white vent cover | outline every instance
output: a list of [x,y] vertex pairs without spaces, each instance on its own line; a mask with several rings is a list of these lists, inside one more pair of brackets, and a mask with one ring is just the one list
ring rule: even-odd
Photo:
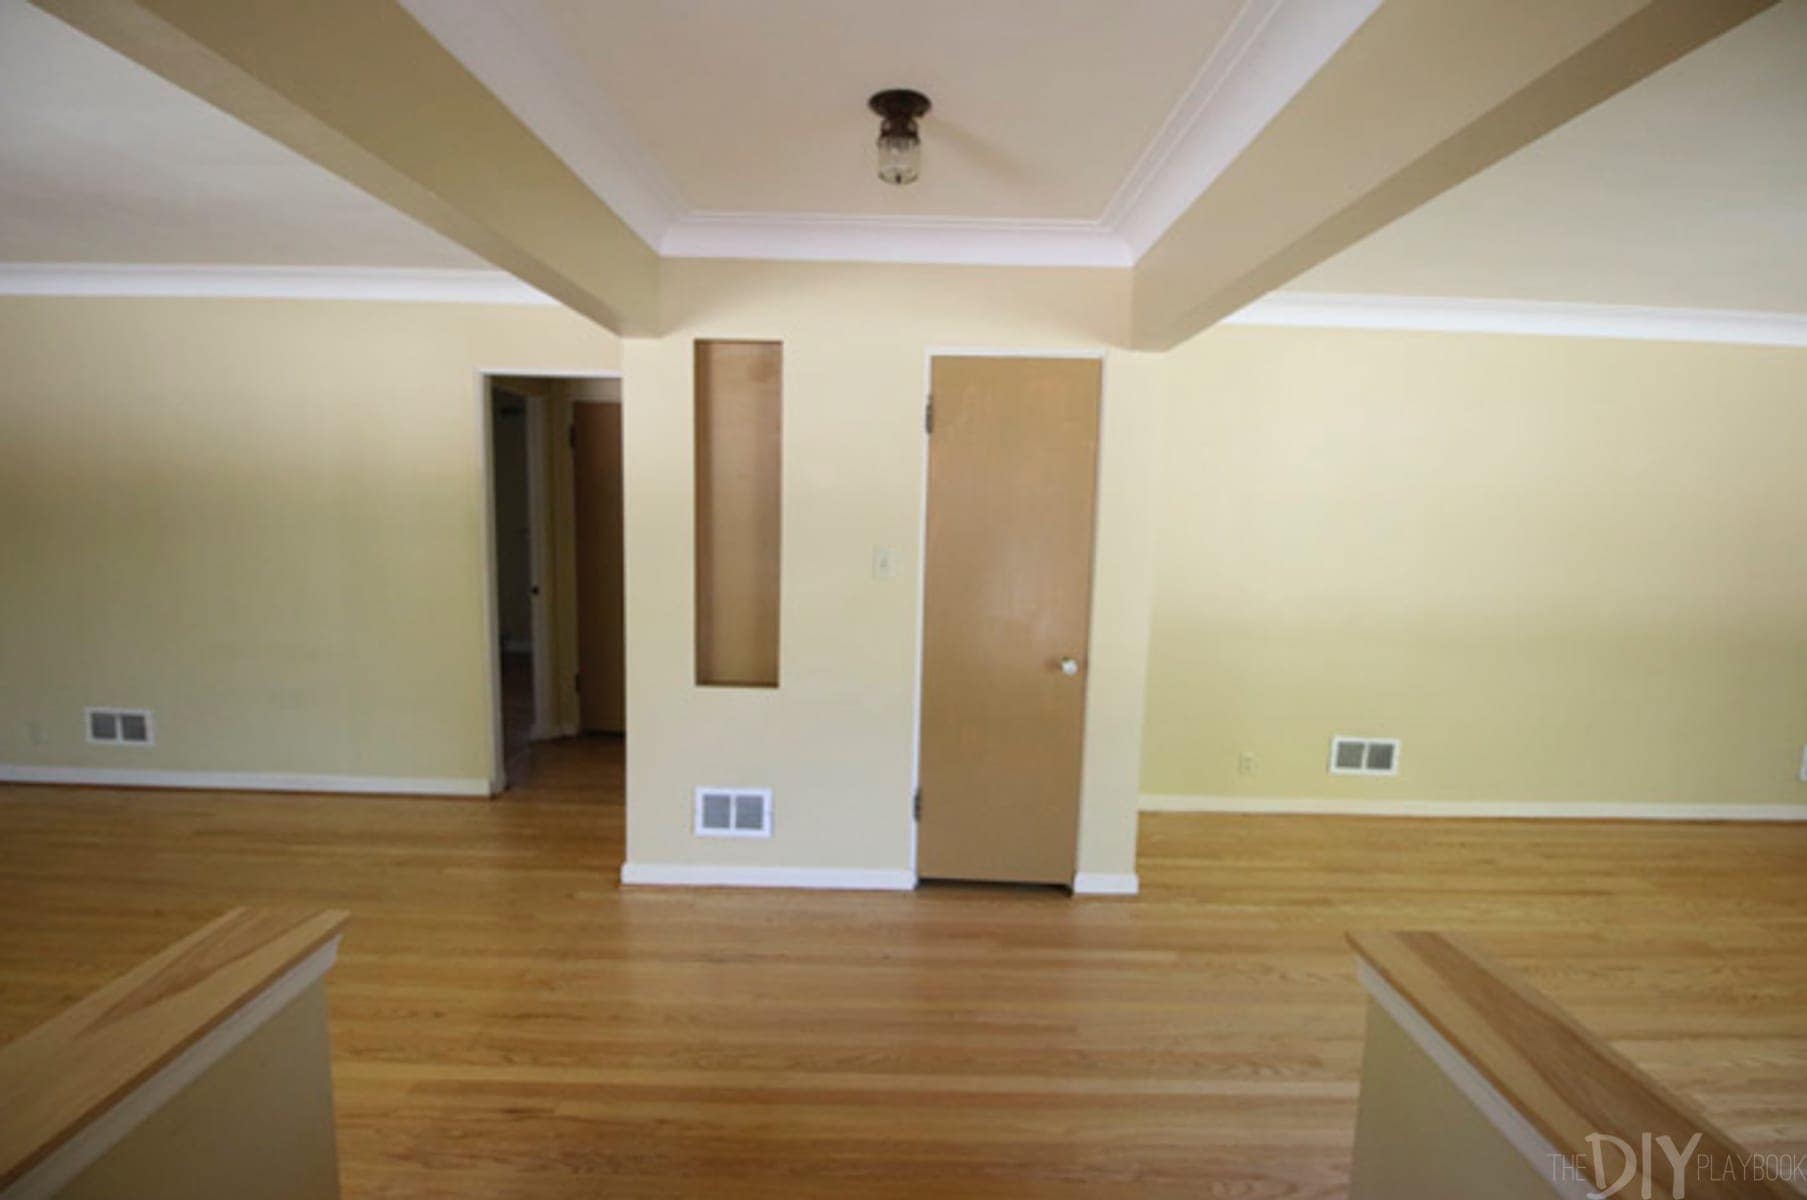
[[1398,775],[1401,744],[1398,739],[1361,738],[1338,735],[1332,738],[1329,767],[1331,774],[1382,776]]
[[150,710],[110,708],[85,708],[86,740],[90,743],[150,746],[154,743],[154,730]]
[[770,837],[772,833],[772,793],[770,789],[711,787],[698,787],[695,796],[695,832],[698,836],[717,837]]

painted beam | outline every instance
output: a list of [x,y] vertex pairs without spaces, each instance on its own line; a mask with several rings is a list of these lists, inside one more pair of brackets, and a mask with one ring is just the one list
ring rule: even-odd
[[658,256],[559,159],[394,0],[32,0],[42,8],[309,158],[607,328],[623,334],[652,332],[657,318]]
[[1133,338],[1139,349],[1166,349],[1215,323],[1344,248],[1776,2],[1765,0],[1387,0],[1149,250],[1133,270]]

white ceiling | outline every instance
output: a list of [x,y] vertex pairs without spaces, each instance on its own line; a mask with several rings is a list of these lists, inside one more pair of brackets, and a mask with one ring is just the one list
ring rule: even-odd
[[[1177,218],[1378,6],[1379,0],[925,0],[902,8],[820,0],[399,0],[404,6],[647,241],[665,255],[1128,266]],[[889,86],[912,86],[930,94],[936,109],[923,121],[923,179],[900,189],[876,179],[872,146],[879,122],[865,107],[870,93]]]
[[0,0],[0,262],[212,263],[468,268],[485,265],[467,251],[275,142],[22,0]]
[[[1097,220],[1241,9],[1244,0],[921,0],[905,6],[851,6],[844,0],[613,0],[537,0],[537,12],[654,155],[684,206],[690,210]],[[914,86],[936,105],[923,123],[925,171],[917,184],[901,188],[878,181],[872,167],[877,118],[865,107],[870,94],[886,86]]]
[[[843,0],[401,0],[648,241],[667,255],[1126,265],[1136,259],[1347,37],[1379,0],[930,0],[910,10],[850,9]],[[1786,1],[1302,276],[1287,291],[1528,300],[1807,313],[1807,0]],[[0,262],[245,264],[469,269],[483,264],[463,249],[20,0],[0,0]],[[912,188],[888,188],[872,176],[866,93],[889,83],[922,86],[938,103],[925,125],[925,178]]]
[[1783,1],[1299,277],[1288,291],[1484,298],[1807,313],[1807,0]]

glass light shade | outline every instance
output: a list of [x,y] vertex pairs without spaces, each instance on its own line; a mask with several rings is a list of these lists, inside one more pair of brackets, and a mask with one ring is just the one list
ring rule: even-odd
[[880,179],[890,184],[901,185],[912,183],[918,178],[920,170],[920,137],[914,134],[881,134],[877,140],[878,162],[877,171]]

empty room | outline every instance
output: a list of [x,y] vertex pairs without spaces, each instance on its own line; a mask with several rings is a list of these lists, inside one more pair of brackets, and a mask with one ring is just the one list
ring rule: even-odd
[[0,0],[0,1187],[0,1200],[313,1200],[433,1197],[1235,1197],[1241,1200],[1741,1200],[1807,1196],[1807,0],[401,0]]

